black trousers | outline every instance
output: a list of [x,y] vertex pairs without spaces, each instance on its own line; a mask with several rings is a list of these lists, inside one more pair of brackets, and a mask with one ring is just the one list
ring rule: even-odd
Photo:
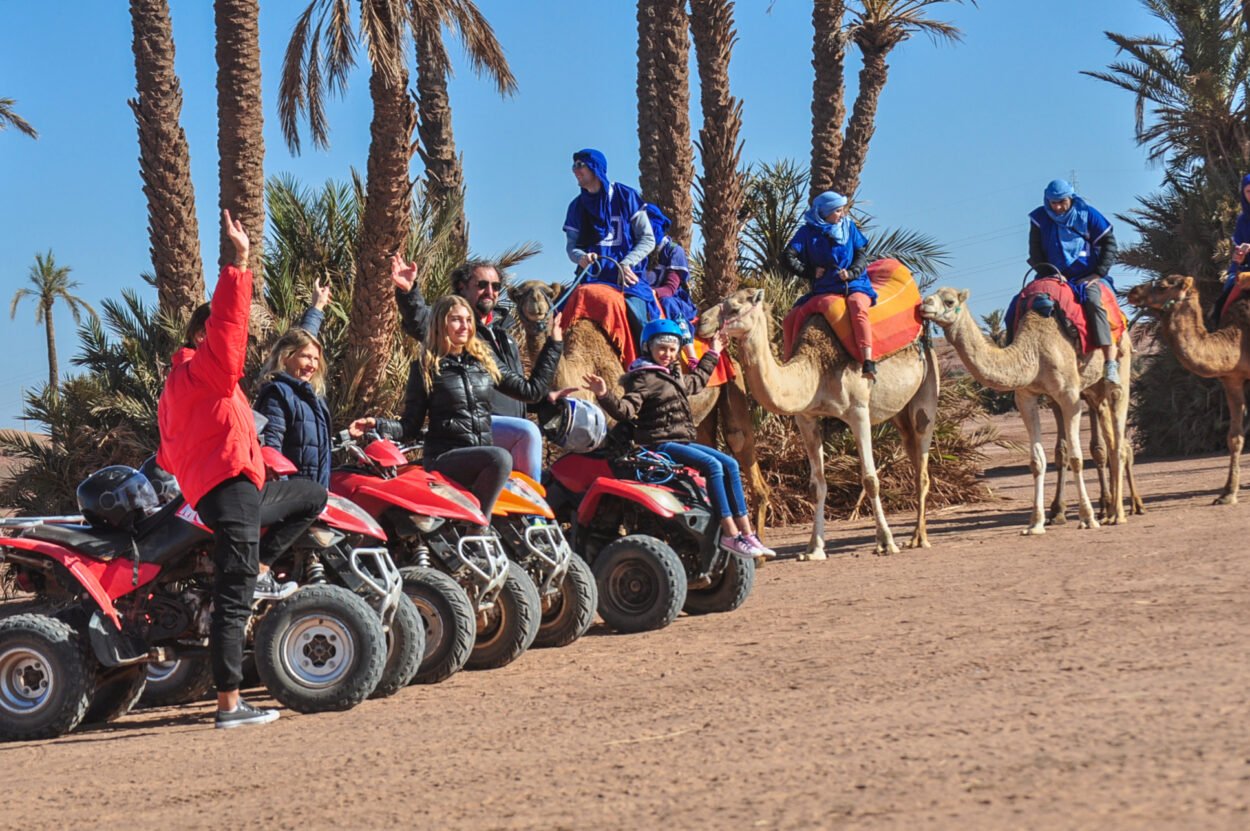
[[[221,483],[200,499],[196,507],[201,518],[214,534],[214,567],[213,606],[210,630],[210,656],[214,681],[219,693],[238,690],[242,680],[242,664],[247,623],[251,614],[253,594],[260,563],[271,564],[305,532],[317,518],[326,502],[326,491],[319,483],[302,479],[267,482],[261,491],[245,476],[236,476]],[[268,529],[262,542],[262,527]]]
[[432,462],[427,464],[427,469],[440,473],[467,488],[479,501],[488,523],[496,501],[512,471],[512,458],[510,452],[494,445],[449,450],[441,454]]

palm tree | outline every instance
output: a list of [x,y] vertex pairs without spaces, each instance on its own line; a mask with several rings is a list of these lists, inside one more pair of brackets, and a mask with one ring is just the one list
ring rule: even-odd
[[471,0],[411,0],[411,14],[416,51],[419,151],[426,168],[426,194],[433,210],[442,211],[454,207],[456,211],[454,237],[461,250],[467,252],[468,242],[462,195],[464,188],[462,164],[456,152],[447,86],[451,68],[442,33],[443,25],[454,26],[475,70],[493,79],[500,95],[514,94],[517,86],[503,51],[489,23]]
[[174,45],[168,0],[130,0],[138,97],[129,101],[137,121],[140,153],[140,172],[148,205],[148,227],[151,253],[157,284],[160,311],[184,317],[203,301],[205,294],[188,145],[180,121],[182,93],[174,65]]
[[813,61],[814,74],[812,108],[812,141],[810,191],[811,198],[833,187],[843,142],[843,125],[846,115],[844,96],[844,69],[847,38],[843,28],[845,0],[814,0],[812,17],[813,29]]
[[[960,30],[951,24],[929,18],[925,14],[930,7],[950,2],[960,3],[964,0],[861,0],[859,9],[853,11],[849,35],[861,52],[863,63],[859,76],[859,88],[841,150],[837,173],[833,181],[833,190],[852,196],[858,188],[872,135],[875,131],[875,117],[880,97],[888,78],[887,57],[894,48],[917,33],[924,34],[936,41],[959,42],[962,38]],[[974,6],[977,0],[969,0]]]
[[[739,138],[742,104],[730,94],[728,69],[736,34],[734,29],[732,0],[691,0],[690,26],[694,41],[701,89],[701,106],[704,121],[698,143],[704,171],[698,183],[705,202],[701,208],[703,241],[704,297],[725,297],[739,285],[737,271],[739,215],[743,202],[743,190],[739,166],[742,146]],[[706,200],[709,196],[716,201],[709,205]]]
[[[360,235],[359,264],[353,289],[346,359],[360,379],[357,392],[362,409],[371,410],[391,352],[397,318],[390,279],[390,256],[403,248],[411,217],[411,183],[409,169],[416,112],[408,92],[408,68],[403,56],[403,43],[410,24],[409,11],[397,0],[360,0],[360,29],[367,46],[371,70],[369,84],[372,103],[371,138],[367,164],[367,192]],[[344,93],[348,71],[354,63],[357,41],[345,3],[340,0],[313,0],[297,20],[285,57],[279,101],[279,113],[285,138],[292,152],[299,153],[298,120],[306,113],[315,146],[328,146],[328,125],[323,107],[327,92]]]
[[[219,172],[219,207],[230,210],[233,217],[241,221],[251,240],[258,241],[252,246],[249,266],[253,274],[257,298],[262,294],[264,281],[262,265],[265,222],[264,193],[264,152],[259,35],[259,0],[214,0],[216,40]],[[223,266],[233,260],[234,250],[222,224],[218,265]]]
[[36,301],[36,324],[44,326],[46,333],[49,370],[49,389],[55,397],[59,373],[55,339],[53,309],[59,300],[70,309],[76,324],[80,322],[80,312],[85,309],[91,318],[95,318],[95,312],[88,302],[71,293],[80,286],[78,282],[69,279],[70,267],[57,265],[50,249],[46,254],[36,254],[35,261],[28,273],[28,280],[33,287],[19,288],[11,300],[10,315],[14,320],[19,305],[24,298],[31,297]]
[[11,127],[32,138],[37,139],[39,134],[32,126],[14,111],[15,100],[10,98],[0,98],[0,131]]
[[638,71],[637,82],[640,159],[640,184],[645,198],[662,209],[672,222],[668,234],[685,248],[689,246],[693,221],[691,189],[694,173],[693,151],[689,114],[689,21],[684,0],[638,0]]

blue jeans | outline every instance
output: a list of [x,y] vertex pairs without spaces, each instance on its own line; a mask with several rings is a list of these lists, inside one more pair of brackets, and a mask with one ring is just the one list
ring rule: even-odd
[[514,417],[492,416],[492,440],[495,445],[508,451],[513,458],[513,470],[521,472],[536,480],[540,479],[542,464],[542,438],[538,427],[527,419]]
[[674,461],[697,470],[706,477],[708,495],[718,519],[745,516],[748,510],[741,482],[739,466],[734,458],[713,448],[695,443],[664,442],[655,449],[670,456]]

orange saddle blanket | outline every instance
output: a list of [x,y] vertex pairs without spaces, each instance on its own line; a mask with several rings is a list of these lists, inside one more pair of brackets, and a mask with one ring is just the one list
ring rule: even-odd
[[[620,356],[623,368],[627,368],[640,356],[630,330],[626,304],[622,292],[611,285],[591,283],[578,286],[563,306],[562,315],[562,325],[566,330],[575,322],[584,318],[589,319],[602,329]],[[722,354],[720,361],[709,382],[709,386],[717,386],[735,377],[728,354]],[[694,342],[697,354],[701,357],[707,350],[707,342],[697,338]]]
[[[1075,332],[1083,353],[1095,348],[1089,342],[1089,330],[1084,313],[1075,293],[1066,279],[1051,277],[1038,277],[1025,286],[1016,297],[1014,314],[1010,314],[1013,336],[1018,329],[1026,311],[1033,308],[1034,299],[1040,295],[1048,296]],[[1128,325],[1127,319],[1117,300],[1114,291],[1104,282],[1100,282],[1103,304],[1107,312],[1113,343],[1118,344]]]
[[1250,295],[1250,272],[1240,272],[1228,297],[1221,308],[1221,321],[1223,316],[1232,305],[1244,297]]
[[[922,325],[919,313],[920,293],[909,269],[897,260],[883,259],[872,263],[867,267],[868,276],[878,296],[877,302],[868,310],[871,324],[873,356],[878,361],[911,344],[920,334]],[[783,321],[783,357],[788,360],[804,323],[811,315],[823,315],[845,349],[856,362],[863,360],[859,347],[855,341],[845,298],[836,294],[815,295],[791,310]]]

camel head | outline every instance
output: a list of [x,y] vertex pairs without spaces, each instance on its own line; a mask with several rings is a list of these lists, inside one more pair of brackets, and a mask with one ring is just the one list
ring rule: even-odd
[[1175,305],[1186,300],[1194,289],[1194,281],[1193,277],[1174,274],[1136,285],[1130,291],[1127,298],[1129,303],[1140,308],[1166,312],[1171,310]]
[[933,294],[925,298],[919,308],[920,315],[923,319],[935,322],[941,327],[946,328],[954,324],[966,305],[970,295],[969,290],[941,287]]
[[508,294],[517,311],[518,318],[523,328],[529,333],[545,331],[550,321],[553,304],[565,288],[560,282],[548,283],[537,280],[530,280],[508,287]]
[[740,339],[757,326],[766,325],[767,311],[764,301],[765,293],[763,289],[740,289],[732,294],[719,304],[700,313],[697,335],[708,339],[720,328],[728,338]]

